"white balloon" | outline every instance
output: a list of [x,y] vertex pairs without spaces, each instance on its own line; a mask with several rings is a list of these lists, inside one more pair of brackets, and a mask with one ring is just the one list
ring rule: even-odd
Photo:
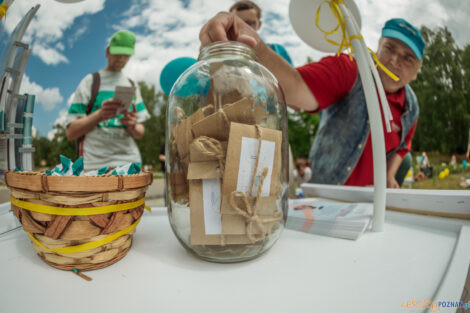
[[[325,33],[318,28],[315,21],[318,8],[321,5],[319,20],[319,26],[326,31],[332,31],[339,23],[329,6],[328,1],[322,0],[291,0],[289,7],[289,15],[292,26],[299,37],[307,44],[313,48],[325,52],[337,52],[340,46],[332,44],[325,40]],[[347,7],[351,12],[359,28],[361,27],[361,17],[357,6],[353,0],[344,0]],[[342,38],[342,31],[340,26],[336,33],[330,34],[327,38],[339,44]]]

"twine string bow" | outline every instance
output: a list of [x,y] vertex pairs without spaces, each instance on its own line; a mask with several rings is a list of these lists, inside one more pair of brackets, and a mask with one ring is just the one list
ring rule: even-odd
[[[253,205],[250,204],[249,198],[253,198],[251,196],[256,178],[257,171],[261,146],[261,129],[259,125],[255,125],[257,131],[258,143],[258,148],[255,165],[248,194],[248,197],[243,191],[237,190],[231,192],[229,201],[233,209],[245,219],[246,223],[246,232],[249,239],[252,243],[265,238],[267,234],[267,230],[264,224],[276,222],[282,219],[282,212],[277,212],[271,217],[262,217],[258,215],[258,206],[262,191],[264,181],[268,174],[269,169],[265,166],[262,170],[259,182],[257,186],[257,190],[255,200]],[[236,196],[242,197],[241,198],[244,208],[238,206],[235,200]],[[261,233],[258,237],[253,235],[254,224],[259,229]]]

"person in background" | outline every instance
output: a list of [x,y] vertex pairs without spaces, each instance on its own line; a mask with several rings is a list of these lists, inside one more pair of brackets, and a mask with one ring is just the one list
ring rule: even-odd
[[451,157],[451,159],[449,165],[454,166],[452,167],[456,167],[457,163],[456,155],[454,153]]
[[304,158],[298,158],[295,163],[295,168],[293,172],[294,178],[298,186],[299,186],[304,183],[308,183],[310,181],[312,174],[310,167],[308,165],[308,160]]
[[426,180],[424,179],[431,178],[433,175],[433,167],[430,162],[426,153],[427,152],[423,152],[420,159],[419,166],[419,170],[418,174],[414,177],[415,181]]
[[165,172],[165,164],[166,160],[165,151],[165,143],[164,141],[161,145],[160,154],[159,153],[159,158],[161,165],[161,170],[164,174]]
[[[261,17],[262,15],[262,11],[260,7],[255,3],[251,1],[247,0],[242,0],[235,3],[230,7],[229,12],[233,13],[239,17],[249,26],[255,31],[258,32],[262,25]],[[282,45],[278,44],[266,44],[283,58],[293,67],[293,63],[290,56],[286,50]]]
[[79,154],[83,156],[85,170],[94,170],[105,166],[115,167],[132,162],[141,162],[141,156],[135,140],[143,137],[145,130],[143,123],[150,116],[141,98],[138,87],[131,106],[122,110],[122,103],[113,99],[116,86],[136,87],[134,83],[123,74],[122,70],[134,53],[134,48],[136,40],[134,34],[126,30],[115,32],[105,50],[107,66],[95,74],[88,74],[80,83],[73,95],[72,102],[67,115],[66,125],[66,134],[68,140],[80,139]]
[[423,152],[422,155],[420,166],[420,168],[429,168],[431,166],[428,158],[426,152]]
[[[337,184],[364,186],[373,185],[373,162],[370,126],[364,92],[355,60],[351,60],[349,55],[343,54],[326,57],[318,62],[313,62],[298,68],[293,68],[264,43],[255,31],[235,14],[220,12],[203,26],[199,35],[202,47],[216,41],[233,40],[239,41],[251,46],[255,51],[259,62],[268,68],[278,80],[286,98],[287,105],[313,113],[322,111],[320,125],[309,156],[312,167],[312,183]],[[378,60],[400,79],[396,82],[379,67],[379,75],[387,97],[393,117],[392,133],[385,133],[385,142],[387,157],[387,188],[400,188],[395,176],[404,156],[410,151],[419,111],[417,98],[408,83],[416,79],[421,67],[425,44],[419,30],[404,19],[391,19],[385,23],[379,43],[377,53]]]

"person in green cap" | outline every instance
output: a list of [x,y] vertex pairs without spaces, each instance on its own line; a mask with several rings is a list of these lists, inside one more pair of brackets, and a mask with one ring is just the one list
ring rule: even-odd
[[[364,186],[373,185],[373,160],[369,118],[362,84],[356,62],[346,54],[325,57],[317,62],[313,62],[297,68],[291,67],[266,45],[254,30],[235,14],[226,12],[220,12],[203,26],[199,35],[202,47],[217,41],[236,40],[251,46],[255,51],[259,62],[268,68],[276,77],[283,90],[287,104],[293,108],[313,113],[320,112],[320,124],[309,157],[312,168],[312,177],[310,182],[324,184]],[[391,125],[392,133],[384,132],[387,157],[387,188],[399,188],[402,177],[396,175],[402,172],[406,175],[408,169],[399,170],[400,166],[409,167],[403,161],[410,151],[419,111],[417,98],[408,83],[416,79],[421,66],[425,43],[418,29],[402,18],[395,18],[385,22],[377,51],[378,60],[400,79],[395,82],[382,68],[378,69],[381,82],[384,88],[393,118]]]
[[[116,167],[131,162],[141,162],[141,156],[134,139],[139,139],[143,137],[145,129],[142,123],[150,117],[148,112],[141,98],[139,90],[133,81],[128,78],[121,72],[133,54],[136,40],[135,36],[131,31],[123,30],[115,33],[112,37],[106,50],[107,66],[98,72],[90,74],[83,78],[73,95],[72,102],[68,112],[66,122],[67,126],[66,133],[68,140],[78,140],[78,153],[83,157],[85,170],[97,169],[105,166]],[[122,109],[123,104],[119,101],[114,99],[115,90],[116,86],[135,87],[136,91],[129,107]]]

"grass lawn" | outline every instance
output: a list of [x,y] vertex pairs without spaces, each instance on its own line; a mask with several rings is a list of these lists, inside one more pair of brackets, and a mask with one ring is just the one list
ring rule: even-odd
[[[460,174],[451,174],[443,179],[439,179],[437,174],[432,177],[432,178],[422,181],[412,183],[412,189],[437,189],[456,190],[460,189],[462,190],[467,189],[470,193],[470,188],[465,188],[460,185],[464,178],[462,177],[470,178],[470,173],[464,176],[461,172]],[[401,188],[406,188],[405,186]]]
[[[470,179],[470,163],[464,169],[462,166],[462,160],[464,160],[464,155],[457,155],[457,166],[453,167],[449,167],[448,163],[450,159],[450,156],[434,152],[428,153],[428,155],[430,162],[434,167],[434,173],[433,177],[426,180],[412,183],[412,189],[435,189],[458,190],[470,190],[470,188],[466,188],[460,185],[467,179]],[[447,168],[450,170],[450,174],[446,177],[442,179],[439,178],[439,173]],[[416,156],[419,154],[414,154],[413,159],[413,170],[415,175],[418,171],[418,166],[416,160]],[[406,184],[404,184],[402,188],[406,188]]]

